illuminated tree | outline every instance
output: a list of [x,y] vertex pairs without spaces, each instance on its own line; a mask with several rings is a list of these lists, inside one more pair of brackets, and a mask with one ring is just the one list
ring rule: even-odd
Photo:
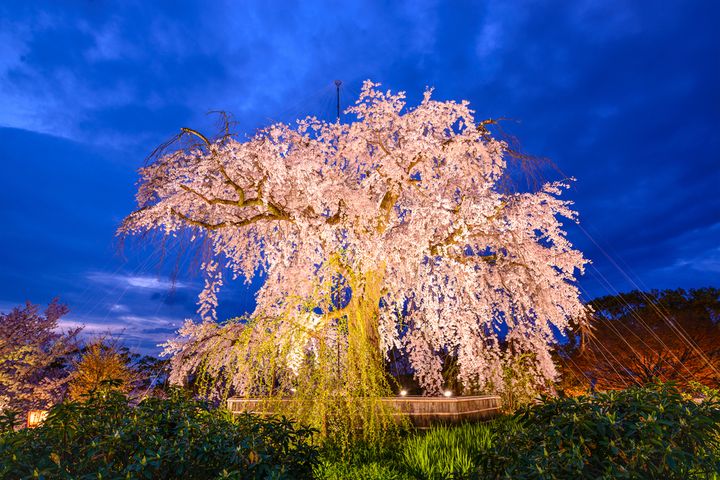
[[22,412],[32,409],[44,409],[61,400],[65,392],[68,376],[69,355],[77,349],[76,341],[79,328],[64,332],[57,331],[60,318],[67,314],[68,308],[54,299],[43,313],[40,313],[39,307],[28,302],[24,307],[16,307],[8,313],[0,313],[0,411],[7,408]]
[[[487,122],[477,122],[467,102],[434,101],[429,90],[417,107],[405,110],[404,93],[383,92],[367,81],[356,104],[347,111],[358,119],[350,123],[328,123],[309,117],[294,127],[278,123],[241,142],[228,133],[213,141],[196,131],[184,128],[180,138],[197,140],[183,148],[158,152],[156,160],[142,169],[137,198],[139,209],[126,218],[119,231],[123,236],[153,231],[205,245],[210,255],[202,265],[206,284],[200,296],[201,324],[187,322],[179,338],[169,342],[165,351],[174,355],[172,381],[181,382],[202,365],[240,394],[256,394],[290,386],[301,369],[325,357],[336,360],[340,386],[351,383],[394,347],[406,356],[420,385],[430,394],[443,388],[441,353],[456,356],[458,377],[465,389],[502,388],[502,369],[507,356],[530,352],[538,383],[557,376],[550,352],[554,339],[553,326],[562,331],[584,311],[574,282],[587,261],[567,240],[559,218],[576,219],[569,202],[558,199],[565,182],[547,183],[526,193],[506,189],[508,173],[508,145],[491,137]],[[219,290],[227,276],[242,277],[249,282],[259,274],[263,281],[251,320],[219,326],[214,322]],[[270,349],[281,353],[272,379],[257,380],[258,371],[265,371],[262,339],[272,338]],[[501,334],[515,347],[508,353],[499,347]],[[257,368],[244,368],[256,361]]]
[[109,341],[103,338],[97,338],[84,347],[78,360],[74,362],[74,368],[68,383],[68,396],[70,400],[82,400],[84,396],[103,388],[109,388],[126,393],[130,392],[139,380],[139,376],[130,363],[130,358],[128,352],[118,347],[113,341]]
[[583,342],[574,334],[561,353],[563,358],[565,383],[570,385],[574,383],[587,389],[591,383],[598,389],[621,389],[630,386],[658,381],[673,381],[682,385],[697,382],[713,387],[720,385],[720,290],[712,287],[687,291],[681,289],[645,292],[637,291],[595,299],[590,304],[594,312],[592,322],[593,334]]

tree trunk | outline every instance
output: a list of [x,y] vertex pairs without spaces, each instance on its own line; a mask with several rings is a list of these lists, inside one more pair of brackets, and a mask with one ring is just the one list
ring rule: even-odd
[[366,273],[353,282],[353,290],[351,302],[351,306],[348,310],[348,330],[347,379],[351,389],[359,388],[358,394],[367,395],[374,391],[384,383],[384,374],[382,368],[382,356],[380,350],[380,341],[378,328],[379,310],[384,272],[384,264],[380,269]]

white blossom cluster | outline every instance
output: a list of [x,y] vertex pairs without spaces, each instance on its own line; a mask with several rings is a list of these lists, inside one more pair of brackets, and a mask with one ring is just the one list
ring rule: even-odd
[[[484,123],[476,121],[467,102],[434,101],[429,90],[417,107],[405,110],[404,95],[380,91],[377,84],[365,82],[358,102],[347,111],[358,119],[351,123],[328,123],[309,117],[294,127],[276,123],[244,142],[228,136],[212,142],[188,129],[204,142],[197,147],[170,152],[143,169],[137,198],[140,209],[128,217],[119,231],[125,235],[157,230],[171,236],[188,229],[210,244],[212,260],[203,264],[207,282],[200,298],[200,314],[212,322],[224,271],[249,281],[261,270],[265,280],[257,295],[257,315],[287,317],[287,339],[299,343],[288,362],[297,362],[297,352],[323,332],[329,334],[342,308],[327,306],[330,278],[359,278],[351,295],[363,295],[363,276],[371,272],[382,281],[376,318],[380,349],[386,352],[395,347],[406,354],[418,380],[429,394],[442,389],[440,352],[456,354],[461,382],[468,386],[501,385],[501,368],[507,355],[530,351],[536,361],[536,372],[540,379],[553,379],[556,373],[550,353],[555,338],[552,326],[562,331],[583,314],[575,277],[588,261],[567,240],[560,218],[577,220],[569,202],[558,199],[566,183],[548,183],[533,192],[510,192],[500,187],[507,175],[506,144],[491,137]],[[182,338],[169,344],[171,354],[186,348],[194,334],[191,325],[185,325]],[[312,306],[325,306],[323,315],[307,315]],[[501,348],[501,333],[513,348]],[[194,328],[208,330],[202,323]]]

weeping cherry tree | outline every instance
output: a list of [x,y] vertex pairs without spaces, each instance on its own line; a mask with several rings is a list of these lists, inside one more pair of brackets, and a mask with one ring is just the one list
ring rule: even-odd
[[[274,124],[242,142],[228,132],[213,141],[193,129],[182,129],[183,148],[165,149],[142,170],[137,197],[139,209],[127,217],[118,232],[123,235],[154,232],[202,244],[208,253],[201,267],[206,284],[199,298],[201,322],[186,321],[178,337],[166,343],[166,353],[173,355],[171,380],[178,383],[204,376],[212,381],[209,390],[252,396],[297,395],[340,397],[370,397],[388,393],[383,365],[389,351],[403,355],[426,394],[437,394],[443,388],[442,357],[450,353],[456,361],[458,379],[466,391],[502,389],[503,367],[512,356],[531,354],[536,382],[551,380],[557,375],[550,353],[555,339],[554,328],[562,332],[584,314],[575,278],[587,262],[567,239],[560,219],[577,219],[570,202],[559,198],[567,182],[545,183],[526,192],[505,188],[510,166],[508,143],[491,137],[487,122],[476,121],[468,102],[435,101],[428,90],[419,106],[406,110],[403,93],[384,92],[368,80],[354,106],[346,110],[356,121],[328,123],[309,116],[295,125]],[[260,275],[262,282],[255,311],[249,316],[220,324],[215,317],[219,290],[227,277],[240,277],[249,282]]]

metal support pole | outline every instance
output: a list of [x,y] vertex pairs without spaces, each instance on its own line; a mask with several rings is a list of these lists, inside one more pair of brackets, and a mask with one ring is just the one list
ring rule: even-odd
[[341,114],[340,105],[340,88],[342,84],[342,80],[335,80],[336,91],[337,95],[337,120],[339,123]]

